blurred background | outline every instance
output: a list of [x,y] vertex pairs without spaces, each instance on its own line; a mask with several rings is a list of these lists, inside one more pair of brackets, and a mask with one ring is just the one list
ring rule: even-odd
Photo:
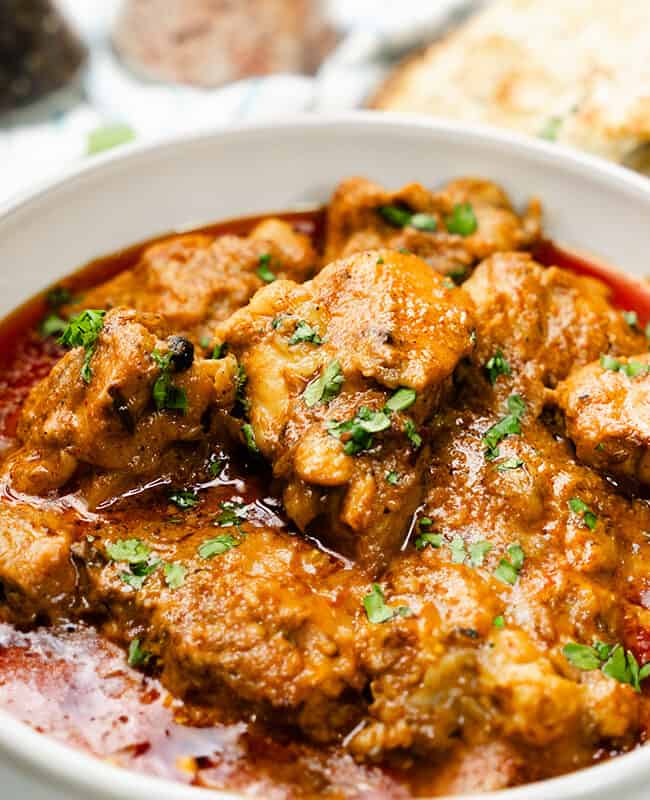
[[362,108],[423,113],[472,122],[485,122],[582,149],[641,171],[650,172],[650,7],[647,0],[400,0],[399,4],[363,0],[0,0],[0,202],[42,180],[64,165],[137,139],[144,142],[173,134],[308,111],[316,114]]

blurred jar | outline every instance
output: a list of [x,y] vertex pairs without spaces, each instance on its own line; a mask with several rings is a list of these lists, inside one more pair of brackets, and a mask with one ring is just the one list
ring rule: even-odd
[[85,57],[85,49],[77,37],[66,24],[58,10],[47,0],[0,0],[0,112],[16,109],[41,98],[51,92],[67,85],[76,78]]
[[118,54],[132,70],[150,79],[210,87],[249,77],[282,72],[313,74],[336,42],[336,34],[328,22],[325,10],[326,3],[319,0],[125,0],[114,31],[113,42]]

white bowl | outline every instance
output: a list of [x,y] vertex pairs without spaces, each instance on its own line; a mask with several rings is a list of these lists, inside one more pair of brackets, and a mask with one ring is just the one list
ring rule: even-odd
[[[458,175],[475,174],[501,182],[519,204],[535,194],[544,202],[546,232],[559,242],[588,251],[640,277],[650,270],[650,181],[630,172],[557,146],[487,129],[409,116],[362,113],[335,118],[307,117],[183,138],[150,146],[131,146],[92,160],[0,210],[0,316],[88,260],[159,233],[235,216],[292,208],[303,203],[326,200],[339,178],[361,174],[393,187],[414,180],[431,186]],[[235,795],[190,788],[115,768],[42,736],[0,711],[0,796],[9,800],[152,800],[194,800]],[[650,748],[643,748],[607,763],[563,777],[490,795],[505,800],[610,800],[615,795],[622,800],[647,799],[650,776]]]

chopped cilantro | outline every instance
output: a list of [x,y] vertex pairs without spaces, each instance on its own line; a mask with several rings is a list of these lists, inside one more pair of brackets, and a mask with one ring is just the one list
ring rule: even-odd
[[568,502],[569,508],[573,513],[582,517],[582,520],[585,526],[591,530],[595,529],[597,525],[597,516],[579,497],[573,497]]
[[386,474],[385,478],[387,482],[391,485],[398,485],[400,481],[400,474],[395,471],[391,471]]
[[66,304],[71,302],[72,296],[68,288],[61,286],[56,286],[47,292],[46,297],[46,304],[52,309],[57,309]]
[[146,665],[151,658],[151,654],[141,648],[140,638],[131,640],[128,651],[128,662],[129,666],[136,667]]
[[328,433],[336,438],[344,440],[344,452],[348,455],[355,455],[372,447],[374,443],[373,434],[383,431],[390,427],[390,417],[383,411],[373,411],[365,406],[361,406],[352,420],[341,422],[330,420],[327,424]]
[[183,510],[186,510],[194,507],[198,504],[199,500],[198,494],[192,490],[177,490],[169,494],[169,500]]
[[407,606],[400,606],[396,608],[392,608],[386,605],[383,592],[381,588],[378,584],[374,583],[369,594],[363,598],[363,603],[366,614],[369,621],[376,624],[383,623],[392,619],[397,615],[407,617],[413,614],[412,610]]
[[175,385],[172,380],[170,372],[172,367],[173,352],[163,354],[155,348],[150,354],[152,359],[160,369],[160,373],[153,386],[152,395],[157,411],[168,410],[179,410],[185,413],[188,407],[186,392],[181,388]]
[[401,387],[386,401],[385,409],[392,412],[398,412],[406,410],[415,403],[417,396],[416,391],[410,388]]
[[220,343],[218,341],[214,346],[211,354],[211,358],[215,360],[219,360],[225,356],[228,350],[228,344],[225,342]]
[[216,537],[205,540],[198,548],[198,554],[203,559],[209,559],[215,556],[224,554],[230,550],[238,546],[241,542],[229,534],[221,534]]
[[246,519],[245,506],[241,503],[230,501],[224,501],[220,503],[221,511],[220,515],[216,518],[215,523],[221,527],[239,526]]
[[111,560],[119,562],[127,562],[131,564],[143,563],[147,561],[151,553],[150,548],[142,540],[135,538],[129,539],[121,539],[114,542],[106,542],[105,546],[106,552]]
[[320,403],[326,404],[339,394],[344,378],[339,362],[333,359],[325,368],[319,377],[308,384],[303,394],[303,400],[308,407],[312,407]]
[[68,323],[56,313],[52,312],[43,318],[39,325],[39,333],[44,339],[55,335],[59,335],[63,333],[67,327]]
[[483,437],[483,443],[485,446],[485,457],[489,460],[495,460],[499,455],[499,450],[498,445],[503,439],[510,435],[521,434],[521,428],[520,421],[525,411],[525,403],[518,394],[514,394],[509,397],[507,402],[509,414],[489,428]]
[[67,347],[84,347],[85,355],[81,371],[82,380],[88,384],[92,377],[92,370],[90,366],[90,362],[97,346],[97,340],[104,324],[105,310],[87,309],[70,320],[59,338],[59,343]]
[[376,263],[377,265],[381,265],[385,263],[383,257],[382,258],[381,256],[377,258]]
[[254,430],[251,424],[247,422],[242,424],[241,429],[247,449],[254,454],[259,454],[260,451],[256,441]]
[[166,585],[173,590],[180,588],[184,583],[187,572],[187,568],[177,562],[172,562],[164,564],[163,571]]
[[502,581],[511,585],[515,584],[523,565],[525,556],[523,550],[519,544],[512,544],[507,550],[510,560],[502,558],[494,572],[495,577]]
[[600,358],[600,363],[603,369],[616,372],[621,372],[631,379],[650,372],[650,364],[647,364],[631,360],[626,363],[624,363],[610,355],[603,354]]
[[493,626],[498,629],[503,629],[505,626],[505,620],[503,615],[497,615],[493,620]]
[[121,580],[135,590],[141,589],[147,577],[157,570],[162,562],[157,558],[152,561],[135,563],[130,564],[130,572],[124,572],[120,574]]
[[244,365],[240,363],[238,363],[237,373],[235,377],[235,388],[236,402],[240,410],[247,414],[250,408],[250,404],[246,395],[246,386],[248,382],[248,377]]
[[451,552],[451,557],[452,563],[456,563],[460,564],[464,562],[467,554],[463,538],[457,535],[454,538],[449,545],[449,548]]
[[208,472],[211,478],[216,479],[221,473],[226,463],[226,460],[222,458],[212,458],[208,466]]
[[624,321],[633,329],[638,330],[638,316],[637,312],[632,310],[624,311],[623,310],[622,314]]
[[518,469],[522,467],[525,463],[520,457],[512,456],[498,463],[496,466],[497,471],[502,472]]
[[511,369],[501,350],[498,347],[494,355],[486,362],[485,367],[490,383],[494,385],[500,375],[511,376]]
[[593,648],[589,646],[572,642],[568,642],[563,648],[562,652],[566,659],[575,667],[581,670],[589,671],[600,668],[601,660],[597,651]]
[[266,283],[271,283],[275,281],[277,277],[270,267],[271,263],[271,255],[267,253],[260,256],[259,259],[259,265],[257,271],[257,276]]
[[426,213],[416,213],[411,218],[409,222],[410,225],[418,230],[426,232],[435,232],[437,228],[437,220],[433,215]]
[[423,532],[416,538],[415,543],[416,549],[420,550],[425,549],[428,545],[436,549],[440,548],[443,543],[443,538],[441,534],[432,532]]
[[202,336],[199,341],[200,346],[205,350],[207,350],[210,346],[210,338],[207,336]]
[[392,226],[400,228],[404,227],[410,223],[413,214],[407,209],[399,206],[391,205],[386,205],[378,208],[378,212],[382,218]]
[[455,205],[450,216],[446,220],[446,224],[448,232],[466,237],[474,233],[478,227],[478,223],[472,205],[468,202]]
[[641,667],[633,653],[629,650],[625,650],[621,644],[610,645],[600,642],[595,642],[593,646],[589,646],[572,642],[568,642],[562,650],[564,657],[575,667],[584,671],[599,669],[607,676],[621,683],[628,684],[637,692],[641,691],[640,683],[650,675],[650,661]]
[[312,343],[316,345],[322,344],[322,339],[318,333],[304,320],[299,320],[293,334],[289,340],[289,345],[294,345],[300,343]]
[[491,551],[493,547],[491,543],[487,541],[480,541],[469,545],[469,550],[470,560],[473,566],[480,566],[483,562],[487,554]]
[[422,437],[417,431],[415,424],[411,418],[407,417],[404,421],[404,430],[407,437],[415,449],[419,449],[422,445]]

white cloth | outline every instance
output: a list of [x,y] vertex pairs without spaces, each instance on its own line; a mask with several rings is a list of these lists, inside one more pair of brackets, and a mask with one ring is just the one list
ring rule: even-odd
[[32,183],[56,172],[63,164],[85,157],[89,132],[103,125],[118,122],[130,125],[140,141],[187,131],[223,126],[244,120],[263,119],[300,111],[338,111],[358,107],[396,60],[405,52],[438,36],[454,20],[476,4],[476,0],[401,0],[396,3],[379,3],[375,0],[329,0],[334,23],[345,33],[341,42],[314,77],[284,74],[246,80],[211,90],[141,82],[122,66],[110,48],[109,33],[120,0],[57,0],[88,45],[90,57],[79,84],[32,108],[0,118],[0,203]]

